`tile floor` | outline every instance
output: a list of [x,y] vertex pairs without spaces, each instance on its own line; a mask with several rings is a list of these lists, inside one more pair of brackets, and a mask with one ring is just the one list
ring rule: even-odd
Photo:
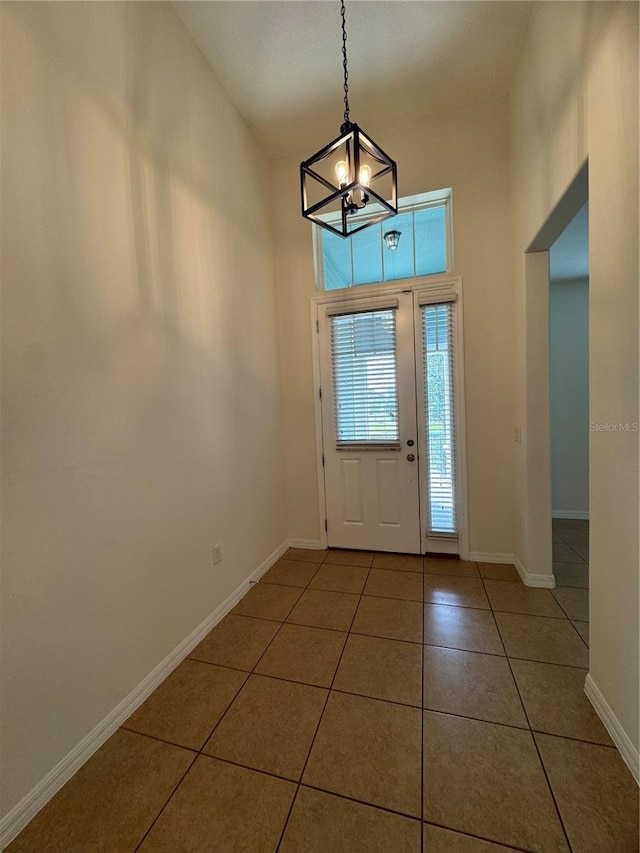
[[134,853],[209,853],[497,853],[511,850],[562,853],[634,853],[638,850],[638,789],[582,691],[588,663],[585,561],[574,546],[584,549],[579,529],[554,524],[554,543],[562,555],[559,587],[553,591],[523,587],[514,567],[399,555],[290,549],[8,847],[8,853]]
[[588,520],[568,519],[553,519],[553,568],[557,586],[553,593],[556,600],[588,646],[589,640],[589,524]]

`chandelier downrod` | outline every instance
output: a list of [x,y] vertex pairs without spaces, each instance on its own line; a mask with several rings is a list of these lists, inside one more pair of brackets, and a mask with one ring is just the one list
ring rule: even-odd
[[341,0],[342,34],[343,69],[344,79],[344,102],[345,106],[344,115],[345,126],[350,124],[350,111],[348,95],[349,90],[348,81],[348,70],[347,49],[346,44],[347,40],[346,27],[346,13],[344,0]]

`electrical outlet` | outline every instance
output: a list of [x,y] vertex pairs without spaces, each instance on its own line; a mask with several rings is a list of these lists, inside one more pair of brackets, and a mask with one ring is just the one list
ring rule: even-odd
[[522,433],[521,428],[522,427],[518,426],[514,428],[514,439],[516,443],[521,443],[522,441]]
[[217,544],[213,546],[213,564],[215,565],[219,564],[222,560],[222,548],[221,544]]

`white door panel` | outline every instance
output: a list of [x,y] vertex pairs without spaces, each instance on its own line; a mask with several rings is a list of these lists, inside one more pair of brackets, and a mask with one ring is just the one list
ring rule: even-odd
[[400,293],[387,304],[373,303],[368,307],[361,302],[321,307],[319,315],[320,352],[326,496],[329,546],[334,547],[420,553],[420,526],[413,315],[413,293]]

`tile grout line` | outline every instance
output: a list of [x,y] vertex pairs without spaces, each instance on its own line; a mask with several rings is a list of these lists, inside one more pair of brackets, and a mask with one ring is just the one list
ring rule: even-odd
[[[327,693],[303,767],[297,782],[293,779],[203,752],[211,737],[221,723],[252,676],[260,677],[301,684],[308,684],[279,676],[265,675],[256,672],[257,667],[285,625],[297,626],[297,623],[286,622],[305,592],[311,589],[311,584],[322,567],[326,565],[342,568],[355,568],[341,563],[326,563],[328,553],[320,562],[310,561],[300,561],[315,566],[315,570],[305,587],[292,587],[287,584],[274,584],[278,586],[300,589],[300,594],[282,621],[278,620],[240,614],[232,614],[237,617],[246,618],[279,624],[278,628],[250,671],[189,657],[194,661],[244,673],[245,678],[229,702],[199,750],[170,741],[127,727],[126,723],[118,727],[124,730],[193,753],[193,758],[136,846],[135,851],[140,850],[149,835],[200,756],[259,773],[277,779],[285,780],[296,787],[276,850],[280,850],[300,789],[304,787],[324,792],[339,799],[348,800],[388,813],[396,814],[415,821],[416,816],[354,798],[314,785],[307,784],[302,781],[331,693],[351,695],[411,708],[416,706],[364,694],[354,693],[333,687],[348,643],[351,636],[368,636],[393,642],[403,642],[415,645],[412,641],[389,637],[379,637],[375,634],[371,635],[362,635],[353,629],[360,605],[368,597],[374,597],[383,601],[388,600],[400,601],[408,603],[416,599],[397,599],[386,596],[370,596],[365,592],[367,583],[375,566],[375,555],[379,552],[374,552],[371,563],[367,570],[361,593],[356,594],[330,590],[316,590],[322,592],[338,592],[358,597],[358,601],[347,630],[321,628],[345,634],[345,639],[329,687],[324,687]],[[571,844],[534,734],[546,734],[553,737],[607,748],[615,751],[615,745],[598,743],[564,735],[557,735],[551,732],[540,732],[532,727],[512,666],[512,660],[530,660],[526,658],[512,657],[508,654],[497,622],[496,613],[511,613],[511,611],[495,611],[487,592],[486,581],[490,580],[479,575],[489,606],[488,610],[483,608],[428,602],[424,600],[424,578],[436,574],[423,572],[423,586],[421,632],[421,694],[422,698],[421,713],[421,743],[420,747],[421,773],[420,850],[424,849],[424,824],[433,822],[425,820],[425,805],[424,792],[425,778],[424,755],[424,731],[425,711],[464,719],[475,720],[523,731],[528,730],[521,727],[448,712],[428,709],[425,708],[425,686],[424,669],[425,645],[434,646],[424,642],[425,632],[426,604],[433,606],[460,606],[464,609],[471,609],[481,613],[490,611],[505,655],[500,655],[467,649],[458,650],[472,654],[484,654],[506,658],[523,710],[545,778],[570,850],[572,850]],[[559,664],[549,661],[532,661],[543,665],[564,666],[568,668],[585,670],[584,668],[567,664]],[[516,613],[514,614],[538,618],[556,618],[556,621],[563,621],[560,617],[540,617],[536,614]],[[469,833],[443,826],[443,828],[458,832],[471,838],[480,838]],[[580,637],[582,637],[560,603],[557,603]],[[443,578],[468,577],[464,576],[437,575]],[[446,649],[453,648],[448,646],[435,646]],[[319,626],[301,626],[302,627],[319,628]],[[317,688],[322,685],[308,685]],[[510,847],[507,845],[508,849],[522,849]],[[267,586],[270,582],[262,581]]]
[[[319,716],[318,720],[297,785],[276,849],[276,853],[280,851],[281,846],[284,839],[290,818],[293,811],[308,763],[332,690],[349,637],[363,594],[362,592],[358,598],[358,603],[354,611],[339,658],[330,683],[322,710]],[[368,580],[375,555],[375,551],[372,555],[371,560],[363,586],[364,589]]]
[[300,787],[305,788],[327,794],[336,798],[368,807],[388,814],[392,814],[415,822],[421,824],[420,818],[406,812],[403,812],[363,800],[357,798],[346,794],[341,794],[334,791],[323,788],[317,785],[306,783],[300,783]]
[[[391,596],[378,593],[373,594],[365,592],[360,593],[346,592],[342,590],[335,590],[296,586],[289,584],[276,583],[267,581],[259,582],[268,586],[283,586],[289,589],[298,589],[304,592],[310,590],[316,592],[328,592],[337,594],[386,599],[393,601],[411,601],[438,606],[455,607],[466,610],[478,610],[486,612],[493,607],[486,608],[440,601],[425,600],[423,591],[423,599]],[[572,621],[558,601],[557,604],[563,612],[563,616],[556,616],[518,611],[496,609],[495,612],[535,618],[550,619],[557,621]],[[245,618],[262,619],[266,621],[280,621],[266,617],[253,616],[237,613],[232,615],[241,616]],[[437,577],[452,578],[463,578],[469,580],[486,580],[481,577],[480,578],[464,576],[446,576]],[[517,582],[505,581],[496,581],[500,583],[513,583],[517,585]],[[340,631],[342,629],[326,628],[324,629]],[[287,623],[291,624],[299,624],[304,626],[304,623]],[[419,574],[415,571],[410,574]],[[317,626],[305,626],[309,627],[319,627]],[[493,581],[495,579],[485,579]]]
[[[559,600],[553,595],[554,599],[562,610],[566,617],[567,621],[569,621],[575,631],[578,635],[588,650],[589,646],[584,639],[576,627],[573,620],[569,616],[565,608]],[[589,588],[587,588],[588,599],[590,595]],[[585,621],[583,620],[574,620],[577,621]],[[569,587],[562,587],[567,588],[572,589]],[[589,622],[587,619],[587,625]]]
[[[141,840],[134,850],[134,853],[138,851],[153,828],[162,815],[175,794],[199,757],[203,756],[208,757],[203,751],[211,737],[246,684],[254,670],[257,664],[280,631],[285,622],[283,621],[276,633],[250,672],[246,674],[246,678],[236,693],[232,698],[209,734],[205,739],[185,772],[144,834]],[[287,615],[288,616],[302,594],[302,592],[296,601],[291,607]],[[318,568],[323,564],[324,560],[318,564]],[[314,578],[317,573],[317,569],[313,576]]]
[[[142,844],[165,809],[171,799],[184,780],[184,779],[193,766],[195,762],[200,755],[229,763],[247,769],[280,779],[287,779],[285,777],[272,774],[267,771],[262,771],[255,768],[250,768],[245,765],[230,761],[203,753],[203,750],[213,734],[224,718],[237,697],[241,692],[248,681],[251,675],[258,675],[255,671],[259,663],[286,623],[287,624],[297,624],[295,623],[289,623],[282,621],[275,635],[269,642],[251,670],[249,672],[231,667],[224,667],[226,668],[245,673],[246,677],[238,691],[229,703],[218,721],[204,741],[202,747],[197,751],[189,747],[186,747],[146,734],[142,732],[137,732],[133,729],[126,729],[126,725],[121,727],[138,735],[149,737],[173,745],[178,748],[182,748],[196,753],[191,763],[175,787],[147,830],[136,848],[136,852]],[[302,785],[302,778],[309,760],[314,743],[330,696],[332,691],[334,692],[357,696],[364,696],[364,694],[349,693],[349,691],[337,690],[333,687],[349,637],[352,633],[359,637],[358,632],[353,632],[352,630],[359,607],[365,595],[366,584],[371,573],[375,556],[374,554],[363,585],[362,591],[358,596],[358,603],[354,611],[349,628],[346,632],[339,633],[346,633],[346,638],[330,684],[322,711],[319,717],[315,732],[308,751],[306,760],[302,770],[292,802],[282,832],[278,845],[279,850],[285,834],[288,824],[299,790]],[[424,713],[425,711],[424,702],[424,636],[425,604],[432,604],[435,602],[424,602],[424,591],[423,594],[423,599],[421,632],[422,642],[419,644],[422,646],[421,655],[421,673],[422,691],[421,724],[422,728],[421,735],[421,815],[421,824],[424,823]],[[302,590],[300,594],[285,616],[285,621],[291,613],[306,590],[308,590],[313,580],[322,566],[326,564],[326,556],[322,561],[316,564],[317,566],[316,570],[311,577],[305,587],[295,587]],[[487,597],[489,604],[489,609],[491,613],[504,649],[506,658],[509,663],[510,670],[515,683],[509,656],[506,652],[503,640],[496,622],[495,614],[490,599]],[[533,736],[533,732],[521,695],[516,683],[516,687],[525,715],[529,729]],[[534,738],[533,738],[544,773],[555,805],[555,799],[538,749]],[[389,811],[393,812],[394,810],[373,805],[375,804],[363,803],[372,807],[379,808],[383,811]],[[276,676],[262,676],[284,681],[290,681],[289,679],[283,678],[279,678]],[[328,790],[328,793],[346,799],[352,799]],[[253,618],[276,622],[280,620],[265,619],[262,617],[244,617],[247,618]],[[388,700],[377,697],[365,697],[381,701],[390,702]],[[449,715],[469,719],[477,719],[473,718],[464,717],[464,715],[451,714]],[[397,640],[393,638],[387,638],[392,641],[403,642],[412,642],[404,640]],[[213,664],[208,661],[199,661],[210,665],[225,666],[218,664]],[[480,576],[486,595],[486,587],[484,583],[485,579]],[[405,703],[391,702],[389,703],[405,706]],[[421,851],[423,844],[423,833],[421,830]],[[524,729],[514,726],[508,726],[521,731]],[[409,601],[413,599],[394,599],[393,600]],[[424,578],[428,573],[422,572],[424,586]],[[567,739],[581,741],[577,738],[565,738]],[[486,611],[484,608],[469,608],[472,609],[478,609]],[[384,599],[388,596],[375,596]],[[306,684],[306,682],[290,682],[293,683],[299,683]],[[289,779],[287,780],[295,784],[294,780]],[[361,635],[364,636],[372,636],[377,637],[377,635]],[[561,818],[560,819],[564,831],[564,825]],[[339,566],[343,564],[327,564]],[[406,707],[416,707],[412,705],[406,705]],[[285,584],[276,584],[283,586],[289,586]],[[309,685],[317,688],[319,685]],[[436,711],[436,713],[448,713],[446,712],[440,712]],[[583,741],[581,742],[592,743],[589,741]],[[495,655],[499,658],[503,655]],[[244,614],[236,614],[235,615],[241,616]],[[518,614],[521,615],[532,615],[530,614]],[[305,786],[312,788],[316,786]],[[321,787],[317,790],[324,790]],[[556,803],[556,810],[559,812]],[[604,744],[594,744],[604,746]],[[445,578],[450,576],[441,576]],[[337,631],[337,629],[328,629]],[[311,627],[319,627],[317,626],[308,626]],[[484,722],[492,722],[488,720]],[[399,812],[397,814],[404,814]],[[406,817],[413,817],[408,815]]]
[[558,817],[562,831],[570,851],[574,850],[573,849],[553,790],[532,728],[528,712],[524,703],[518,683],[514,673],[510,658],[507,652],[497,621],[493,607],[491,607],[491,612],[502,643],[505,651],[506,658],[511,676],[517,692],[529,729],[529,733],[547,784],[548,789]]
[[[574,623],[576,621],[584,621],[582,620],[573,620],[569,619],[568,621],[569,621],[581,640],[583,642],[589,652],[589,644],[587,643],[582,635]],[[587,625],[589,625],[589,622],[587,622]],[[586,668],[589,669],[589,667]]]
[[457,833],[472,839],[482,841],[488,844],[494,845],[498,845],[509,851],[515,851],[515,853],[537,853],[534,850],[521,847],[515,847],[504,842],[498,842],[487,837],[472,834],[459,829],[453,829],[449,826],[431,821],[424,821],[428,824],[452,832]]
[[[357,698],[363,698],[392,705],[416,710],[420,710],[439,715],[478,722],[484,722],[489,724],[519,731],[528,731],[561,739],[616,750],[615,745],[569,735],[565,735],[539,728],[532,728],[529,723],[525,726],[518,726],[512,723],[499,722],[484,717],[474,716],[423,706],[414,705],[367,694],[354,692],[334,687],[332,692]],[[186,746],[164,738],[123,725],[120,728],[134,734],[149,738],[162,743],[206,757],[224,761],[269,775],[293,781],[290,777],[283,776],[249,765],[200,751],[194,747]],[[256,677],[284,682],[324,690],[329,688],[307,682],[294,681],[280,676],[266,675],[255,673]]]
[[194,765],[200,754],[195,754],[184,773],[182,775],[164,803],[144,833],[142,837],[134,849],[134,853],[138,852],[143,844],[176,792]]

